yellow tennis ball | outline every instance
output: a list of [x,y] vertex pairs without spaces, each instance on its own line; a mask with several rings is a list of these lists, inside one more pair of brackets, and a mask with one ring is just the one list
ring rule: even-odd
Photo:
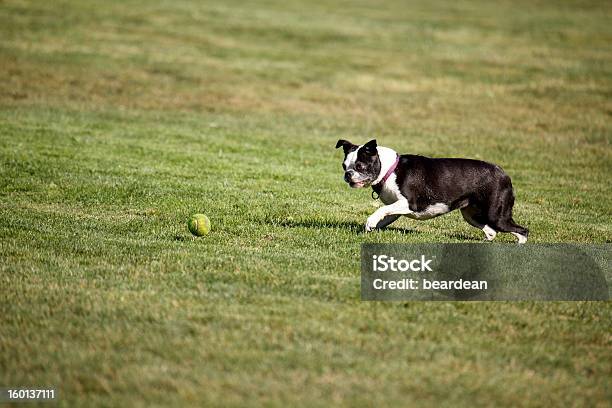
[[198,236],[202,236],[208,234],[211,228],[211,224],[209,219],[206,215],[202,214],[194,214],[189,218],[188,222],[188,226],[189,230],[193,235]]

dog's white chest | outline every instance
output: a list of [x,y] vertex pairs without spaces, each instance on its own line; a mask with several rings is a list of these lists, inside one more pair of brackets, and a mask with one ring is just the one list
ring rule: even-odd
[[403,197],[400,191],[399,187],[396,183],[396,175],[392,174],[385,182],[383,186],[379,195],[380,200],[386,205],[394,203]]

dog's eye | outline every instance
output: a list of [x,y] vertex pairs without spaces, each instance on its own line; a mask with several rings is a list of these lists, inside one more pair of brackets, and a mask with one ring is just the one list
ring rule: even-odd
[[365,166],[359,163],[355,165],[355,167],[357,171],[363,171],[365,167]]

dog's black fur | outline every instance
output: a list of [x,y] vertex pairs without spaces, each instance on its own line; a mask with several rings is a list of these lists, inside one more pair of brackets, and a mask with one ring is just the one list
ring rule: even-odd
[[497,165],[483,161],[459,158],[432,158],[416,155],[401,155],[399,163],[396,170],[397,182],[402,193],[407,199],[411,210],[418,212],[422,211],[431,203],[441,202],[449,206],[450,210],[460,209],[464,218],[470,224],[488,225],[498,232],[515,232],[528,237],[528,229],[517,224],[511,216],[515,198],[510,177]]

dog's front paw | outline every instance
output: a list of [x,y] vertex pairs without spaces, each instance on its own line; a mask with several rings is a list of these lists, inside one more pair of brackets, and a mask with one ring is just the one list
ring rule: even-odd
[[371,216],[366,220],[365,229],[366,232],[371,232],[372,230],[376,229],[377,223],[378,225],[379,220],[377,217]]

